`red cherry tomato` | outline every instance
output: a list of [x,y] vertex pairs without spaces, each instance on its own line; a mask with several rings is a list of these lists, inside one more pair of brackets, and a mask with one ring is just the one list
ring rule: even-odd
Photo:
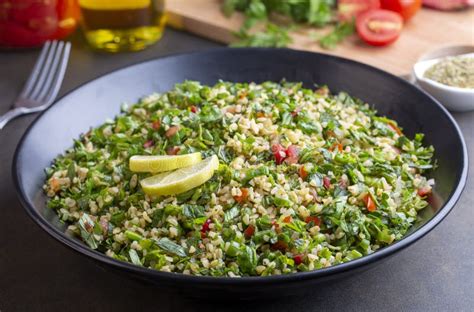
[[422,5],[422,0],[381,0],[381,8],[399,13],[403,18],[406,22],[418,12]]
[[403,26],[403,20],[400,14],[392,11],[376,9],[368,11],[358,16],[356,20],[356,29],[360,37],[367,43],[374,46],[383,46],[395,42],[399,36]]
[[339,0],[338,2],[337,11],[338,15],[338,19],[344,21],[349,21],[356,17],[360,14],[371,9],[380,9],[380,0]]
[[77,0],[0,0],[0,45],[15,47],[28,47],[40,45],[47,40],[58,39],[62,39],[72,32],[76,28],[80,13]]

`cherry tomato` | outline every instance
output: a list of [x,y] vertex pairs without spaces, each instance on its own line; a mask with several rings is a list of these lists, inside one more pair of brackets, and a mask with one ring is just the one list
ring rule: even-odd
[[356,22],[356,29],[360,37],[367,43],[374,46],[383,46],[395,42],[399,36],[403,26],[403,20],[400,14],[387,10],[376,9],[365,12],[358,16]]
[[338,19],[342,21],[349,21],[356,17],[360,14],[371,9],[379,9],[381,4],[380,5],[380,0],[339,0],[337,8],[338,15]]
[[27,47],[38,46],[47,40],[57,39],[61,39],[67,36],[76,28],[80,13],[77,0],[50,0],[46,1],[42,0],[0,0],[0,45],[15,47]]
[[381,8],[399,13],[403,18],[406,22],[418,12],[422,5],[422,0],[381,0]]

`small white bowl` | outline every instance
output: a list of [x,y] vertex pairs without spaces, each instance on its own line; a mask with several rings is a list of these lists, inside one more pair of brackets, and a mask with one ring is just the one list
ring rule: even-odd
[[444,58],[449,56],[466,55],[466,57],[474,57],[474,46],[451,46],[432,51],[424,55],[423,55],[413,67],[413,75],[417,84],[430,94],[440,101],[448,110],[460,112],[474,110],[474,89],[460,88],[446,85],[424,77],[424,74],[427,69]]

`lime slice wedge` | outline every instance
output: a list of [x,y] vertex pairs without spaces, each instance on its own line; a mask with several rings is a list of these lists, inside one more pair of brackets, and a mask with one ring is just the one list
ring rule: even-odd
[[144,192],[149,195],[173,195],[185,192],[203,184],[211,178],[219,165],[219,161],[216,155],[214,155],[194,165],[182,168],[175,171],[162,173],[141,180],[140,183]]
[[201,154],[199,152],[195,153],[181,155],[140,155],[132,156],[129,161],[129,167],[132,172],[151,172],[153,173],[169,171],[193,165],[198,163],[202,161]]

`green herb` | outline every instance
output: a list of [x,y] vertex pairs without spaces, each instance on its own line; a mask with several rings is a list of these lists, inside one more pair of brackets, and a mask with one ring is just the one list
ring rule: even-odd
[[[295,0],[287,1],[265,0],[225,0],[222,5],[222,10],[226,16],[230,16],[236,11],[240,11],[244,13],[246,18],[240,30],[236,35],[240,40],[232,45],[238,47],[248,46],[253,47],[285,47],[293,42],[287,31],[295,27],[297,23],[302,23],[313,26],[322,27],[333,23],[336,18],[336,4],[334,0]],[[326,49],[330,49],[354,32],[354,27],[353,23],[342,22],[337,25],[331,33],[320,40],[320,45]],[[276,25],[268,21],[270,16],[275,14],[290,20],[290,25],[285,27]],[[266,25],[264,31],[252,32],[253,27],[260,22],[262,22]]]
[[92,220],[88,214],[84,213],[82,217],[79,219],[78,223],[82,239],[88,244],[91,249],[97,249],[101,241],[100,231],[100,226]]
[[185,257],[187,256],[186,252],[183,247],[175,243],[167,238],[162,238],[156,241],[156,242],[159,247],[163,250],[169,253],[176,255],[180,257]]
[[333,49],[342,41],[347,37],[353,34],[355,30],[354,22],[342,22],[337,25],[331,32],[320,39],[319,42],[321,46],[326,49]]
[[241,31],[234,34],[240,39],[240,40],[230,45],[233,47],[273,47],[280,48],[285,47],[291,43],[292,41],[291,37],[289,36],[288,29],[283,27],[278,26],[272,23],[268,23],[264,31],[261,31],[251,34],[246,31]]
[[257,257],[255,249],[249,246],[246,245],[241,248],[240,252],[237,257],[237,262],[241,271],[246,274],[252,274],[255,270],[257,263]]
[[139,266],[142,266],[142,263],[139,256],[136,251],[137,250],[131,249],[129,251],[129,256],[132,263]]
[[228,222],[232,220],[239,215],[240,211],[240,210],[236,205],[229,210],[225,212],[224,219],[225,222]]

